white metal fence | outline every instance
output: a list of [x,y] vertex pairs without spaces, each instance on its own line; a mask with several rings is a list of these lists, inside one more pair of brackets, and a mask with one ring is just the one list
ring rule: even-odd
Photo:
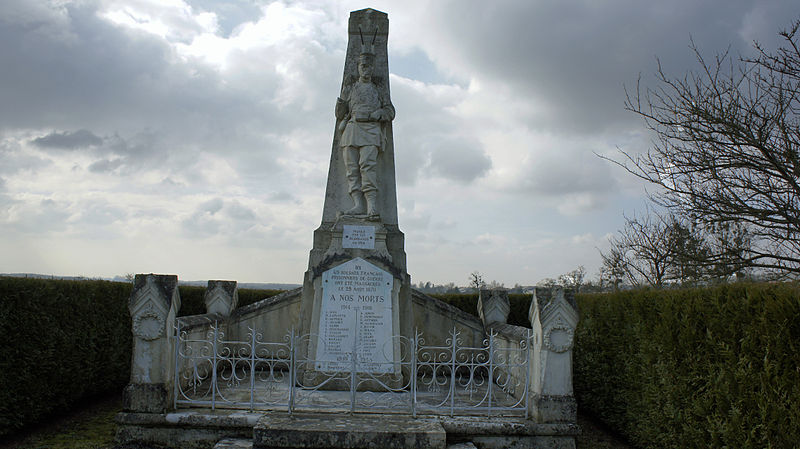
[[[319,411],[375,412],[416,414],[479,415],[527,415],[531,331],[520,341],[510,341],[491,332],[478,348],[464,345],[455,327],[441,345],[427,345],[424,336],[418,330],[413,338],[395,336],[383,343],[386,354],[400,354],[399,360],[393,355],[383,360],[359,361],[359,355],[365,353],[356,335],[352,350],[341,353],[335,362],[313,359],[314,354],[307,354],[310,342],[322,342],[316,334],[299,335],[290,330],[280,342],[263,342],[261,333],[251,327],[245,340],[228,340],[219,321],[198,328],[182,329],[179,322],[175,337],[175,407],[238,408],[252,410]],[[320,371],[321,367],[335,367],[336,371]]]

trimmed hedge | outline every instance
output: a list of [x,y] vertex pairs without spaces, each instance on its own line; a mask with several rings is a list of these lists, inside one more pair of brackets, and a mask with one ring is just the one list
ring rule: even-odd
[[594,415],[639,447],[662,448],[726,447],[731,448],[795,448],[800,438],[800,289],[797,284],[730,284],[715,287],[677,290],[644,290],[605,294],[582,295],[578,296],[581,318],[576,334],[574,387],[580,408]]
[[[530,323],[528,319],[528,315],[532,294],[509,294],[510,311],[507,323],[519,326],[530,327]],[[429,296],[439,299],[452,305],[474,316],[478,316],[477,307],[478,297],[478,293],[447,293],[443,294],[430,294]]]
[[[132,347],[131,324],[128,308],[131,284],[105,281],[75,281],[0,277],[0,387],[0,438],[28,425],[35,423],[54,413],[65,411],[81,400],[113,391],[121,391],[129,380]],[[179,315],[205,314],[203,299],[205,287],[178,286],[182,304]],[[282,290],[260,290],[240,289],[240,307],[277,294]]]
[[26,425],[34,423],[52,413],[66,410],[81,399],[112,391],[118,391],[128,382],[131,356],[131,325],[126,307],[132,284],[103,281],[73,281],[15,278],[0,278],[0,383],[0,437],[8,434]]
[[[181,300],[181,307],[177,316],[187,316],[201,314],[206,312],[203,298],[206,290],[205,286],[192,286],[182,285],[178,287]],[[238,289],[238,294],[239,298],[238,307],[242,307],[263,299],[282,293],[285,290]]]

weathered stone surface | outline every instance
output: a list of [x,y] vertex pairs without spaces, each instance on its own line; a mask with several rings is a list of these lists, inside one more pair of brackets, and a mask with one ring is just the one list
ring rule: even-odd
[[[380,216],[379,223],[397,226],[397,212],[395,168],[392,125],[391,120],[394,116],[389,97],[389,76],[387,52],[387,46],[389,22],[387,14],[373,9],[364,9],[351,12],[348,27],[348,45],[345,57],[344,70],[339,98],[346,102],[349,97],[349,93],[360,77],[358,66],[364,49],[362,42],[368,45],[374,54],[373,61],[371,83],[380,94],[383,116],[376,134],[380,137],[380,151],[377,151],[374,172],[377,185],[375,203]],[[339,214],[352,208],[354,204],[350,196],[351,187],[347,177],[348,172],[345,162],[345,152],[342,147],[342,140],[350,135],[347,131],[349,121],[340,121],[337,116],[334,134],[323,213],[323,222],[333,223]],[[344,112],[338,106],[336,112]],[[372,123],[367,120],[361,123]]]
[[569,423],[577,421],[577,405],[574,397],[570,395],[562,395],[558,396],[552,395],[542,395],[532,394],[530,398],[532,408],[535,412],[537,417],[543,422],[560,422]]
[[[286,421],[302,419],[306,416],[316,416],[324,425],[365,429],[370,426],[381,428],[389,421],[399,426],[434,426],[437,432],[445,432],[450,444],[473,442],[480,448],[530,447],[537,448],[571,449],[570,442],[581,432],[575,423],[559,423],[543,424],[522,418],[473,416],[469,417],[427,416],[414,419],[408,416],[367,414],[354,416],[336,413],[309,415],[296,415],[293,419],[283,412],[267,412],[275,419]],[[254,427],[264,417],[264,413],[229,410],[212,410],[194,409],[163,414],[147,413],[119,413],[116,418],[118,426],[118,441],[122,443],[138,444],[137,449],[150,447],[211,449],[220,439],[227,438],[252,440]],[[277,447],[303,447],[290,445]],[[393,447],[377,445],[372,447]]]
[[482,323],[478,318],[459,309],[445,302],[432,297],[420,291],[412,289],[413,318],[415,325],[420,331],[424,332],[425,345],[433,345],[446,346],[447,339],[451,337],[450,333],[454,328],[460,333],[459,337],[464,345],[475,347],[481,347],[485,335]]
[[239,439],[227,438],[222,440],[221,440],[215,444],[213,449],[253,449],[253,443],[252,439]]
[[166,404],[170,404],[174,369],[174,349],[171,344],[171,338],[176,316],[180,306],[180,298],[177,286],[178,280],[176,275],[136,274],[134,281],[134,286],[129,301],[129,311],[132,321],[133,345],[130,383],[131,387],[125,390],[126,410],[146,412],[163,411]]
[[261,336],[262,341],[283,341],[290,331],[299,332],[300,301],[303,288],[298,288],[236,309],[232,315],[228,327],[230,338],[236,340],[246,340],[251,329],[258,329]]
[[195,410],[162,414],[152,413],[135,413],[123,412],[116,415],[117,429],[116,440],[124,448],[148,449],[153,448],[184,449],[210,449],[220,440],[226,438],[234,438],[252,440],[252,429],[261,414],[230,410],[200,411]]
[[425,421],[401,416],[351,415],[328,415],[276,416],[263,416],[254,428],[254,448],[289,448],[402,449],[445,448],[446,436],[444,429],[436,422]]
[[238,303],[238,289],[236,281],[216,280],[209,280],[207,286],[204,296],[204,301],[207,313],[218,314],[225,317],[229,316],[236,307]]
[[537,287],[534,292],[529,314],[535,337],[533,347],[531,363],[531,394],[538,399],[529,401],[529,410],[534,419],[540,422],[575,422],[576,418],[575,403],[573,398],[572,375],[572,350],[574,343],[574,333],[578,320],[578,312],[574,298],[574,290],[558,287],[550,289]]
[[317,333],[318,339],[315,353],[316,369],[329,372],[334,371],[349,372],[353,369],[349,360],[356,346],[357,363],[356,368],[359,372],[389,374],[400,368],[395,363],[400,357],[398,344],[395,352],[387,349],[386,342],[391,343],[394,332],[392,308],[392,290],[393,280],[392,275],[360,258],[356,258],[323,273],[323,286],[322,305]]
[[477,306],[479,315],[485,327],[488,328],[494,323],[505,324],[510,312],[510,304],[507,290],[503,288],[497,288],[493,289],[481,289],[479,293],[479,297]]
[[537,423],[528,419],[516,418],[466,416],[458,417],[439,416],[425,418],[429,420],[439,422],[445,430],[449,438],[451,437],[457,441],[471,441],[473,436],[487,435],[504,436],[574,436],[580,434],[580,430],[576,423]]
[[147,413],[164,413],[171,404],[169,402],[169,395],[163,383],[151,384],[135,384],[131,383],[126,386],[123,392],[123,410]]
[[[389,77],[387,51],[388,15],[370,8],[351,12],[348,29],[348,42],[341,88],[335,112],[336,120],[321,225],[314,232],[313,246],[310,252],[308,268],[304,277],[299,322],[300,334],[317,334],[324,323],[322,274],[359,257],[392,276],[391,291],[391,334],[411,339],[414,333],[410,280],[407,270],[403,234],[398,227],[394,152],[392,130],[393,108],[389,99]],[[352,244],[344,241],[348,230],[361,229],[366,237],[374,236],[373,244]],[[317,354],[318,341],[312,338],[300,354],[312,358]],[[314,367],[304,372],[304,378],[315,384],[319,367]],[[365,62],[371,63],[371,76],[366,76]],[[322,388],[338,388],[335,382],[328,382]],[[360,161],[369,152],[368,168]],[[365,59],[364,45],[369,46],[369,57]],[[396,363],[400,356],[398,351],[392,351]],[[402,375],[407,377],[411,370],[405,370]],[[361,155],[355,163],[355,152]]]

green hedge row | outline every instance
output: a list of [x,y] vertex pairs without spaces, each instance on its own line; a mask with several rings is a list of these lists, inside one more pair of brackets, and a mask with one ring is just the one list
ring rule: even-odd
[[[182,285],[178,287],[181,300],[181,307],[178,314],[180,316],[185,316],[201,314],[205,314],[205,306],[203,297],[207,288],[202,286],[188,286]],[[238,307],[242,307],[263,299],[282,293],[285,290],[267,290],[245,289],[239,289],[238,294],[239,298]]]
[[[528,315],[532,294],[509,294],[510,311],[507,323],[519,326],[530,327],[530,323],[528,319]],[[428,295],[448,303],[474,316],[478,316],[477,307],[478,293],[447,293],[443,294],[434,294]]]
[[716,287],[679,290],[647,290],[578,296],[581,319],[576,335],[574,386],[580,409],[594,415],[625,436],[636,446],[646,448],[796,448],[800,439],[800,287],[795,284],[731,284]]
[[[73,281],[0,277],[0,419],[0,437],[10,434],[26,425],[35,423],[52,414],[62,412],[82,399],[114,391],[119,393],[129,380],[132,343],[130,318],[127,307],[132,284],[106,281]],[[203,298],[205,287],[179,286],[182,305],[178,315],[185,315],[205,313]],[[278,290],[258,290],[240,289],[239,306],[246,305],[282,292]]]
[[0,436],[6,435],[28,424],[34,423],[52,413],[65,410],[81,399],[111,391],[119,391],[128,380],[131,356],[131,326],[126,304],[131,290],[131,284],[102,281],[70,281],[16,278],[0,278],[0,419]]

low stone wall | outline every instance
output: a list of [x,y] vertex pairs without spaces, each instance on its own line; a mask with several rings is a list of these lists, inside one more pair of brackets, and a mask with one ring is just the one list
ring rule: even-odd
[[259,340],[267,342],[283,342],[286,336],[292,331],[299,332],[299,320],[302,288],[297,288],[234,310],[231,315],[228,327],[231,338],[240,341],[249,340],[250,329],[255,329],[260,335]]
[[423,333],[426,345],[447,346],[447,341],[451,336],[451,331],[455,328],[464,346],[481,347],[485,338],[484,327],[479,318],[469,314],[445,302],[425,294],[417,290],[412,290],[412,306],[415,327]]

